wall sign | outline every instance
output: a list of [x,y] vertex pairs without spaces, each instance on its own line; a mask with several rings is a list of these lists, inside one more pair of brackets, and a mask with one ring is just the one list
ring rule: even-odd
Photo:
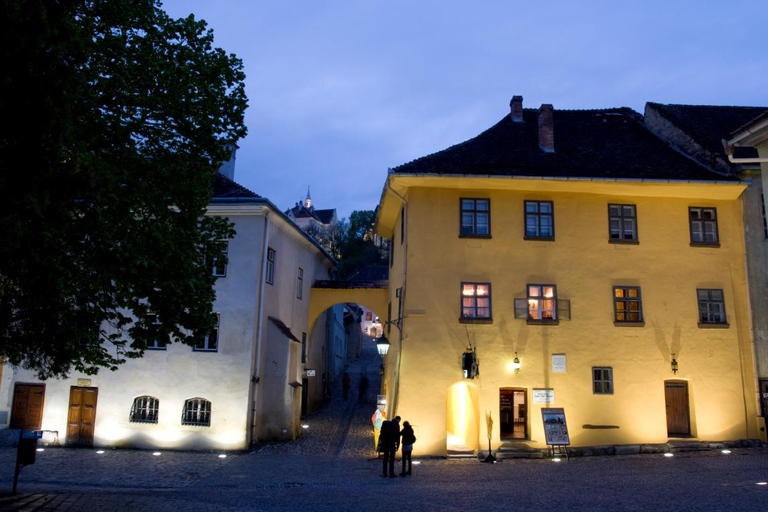
[[570,444],[566,421],[563,408],[542,408],[542,416],[547,445],[568,445]]
[[566,354],[552,354],[552,369],[553,373],[566,373]]
[[554,403],[554,389],[533,389],[532,391],[533,403],[538,403],[549,404]]
[[316,376],[316,370],[311,369],[307,369],[309,370],[306,370],[306,376],[308,377],[312,377]]
[[92,383],[92,379],[81,378],[77,378],[77,386],[80,387],[91,387]]

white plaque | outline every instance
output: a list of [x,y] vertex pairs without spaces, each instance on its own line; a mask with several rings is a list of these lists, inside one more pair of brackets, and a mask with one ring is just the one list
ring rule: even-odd
[[311,369],[307,369],[309,370],[306,370],[306,375],[307,377],[311,377],[316,376],[316,370]]
[[532,394],[534,403],[538,403],[549,404],[554,403],[554,389],[533,389]]
[[566,354],[552,354],[552,369],[553,373],[566,373]]

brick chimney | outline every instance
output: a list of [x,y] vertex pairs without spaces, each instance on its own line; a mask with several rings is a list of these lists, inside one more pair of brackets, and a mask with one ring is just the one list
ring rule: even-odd
[[541,150],[547,153],[555,153],[554,145],[553,122],[553,106],[550,104],[542,104],[538,113],[538,121],[539,143]]
[[523,96],[515,95],[510,102],[510,108],[511,112],[510,115],[513,122],[523,122],[523,106],[522,108]]

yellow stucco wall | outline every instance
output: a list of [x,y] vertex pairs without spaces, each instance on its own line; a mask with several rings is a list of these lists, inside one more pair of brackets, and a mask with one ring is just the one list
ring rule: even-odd
[[[395,235],[394,262],[390,278],[390,298],[396,311],[394,290],[405,282],[402,352],[396,342],[387,357],[387,379],[397,379],[397,390],[389,389],[398,414],[417,427],[419,453],[446,454],[448,414],[452,386],[462,381],[460,358],[469,343],[477,349],[481,376],[471,382],[478,396],[471,422],[482,417],[474,448],[488,447],[484,413],[491,411],[494,417],[493,448],[499,447],[499,388],[524,388],[528,403],[527,424],[530,447],[545,447],[540,407],[564,407],[573,446],[667,442],[664,381],[675,379],[688,381],[692,437],[703,440],[724,440],[759,437],[746,282],[742,219],[738,185],[723,185],[726,191],[710,185],[654,184],[653,190],[630,184],[600,184],[592,194],[583,183],[553,182],[549,191],[544,180],[537,180],[535,189],[525,180],[505,180],[503,189],[481,189],[492,181],[444,179],[399,187],[396,178],[390,183],[406,201],[406,241],[399,253],[399,207],[389,191],[384,195],[390,211],[380,214],[378,232]],[[556,284],[559,299],[570,299],[572,319],[555,326],[533,325],[514,317],[514,299],[525,297],[527,284]],[[493,324],[460,324],[460,282],[491,282]],[[459,201],[462,197],[491,199],[491,239],[459,238]],[[555,241],[524,240],[524,200],[554,201]],[[717,207],[721,247],[690,247],[688,206]],[[608,202],[637,205],[639,245],[608,243]],[[644,327],[615,327],[612,288],[620,285],[641,287]],[[724,289],[728,329],[703,329],[698,326],[697,288]],[[592,366],[613,367],[614,392],[611,396],[592,393]],[[532,389],[553,389],[555,400],[550,404],[533,404]],[[566,354],[567,372],[552,373],[552,354]],[[522,364],[519,374],[508,368],[516,352]],[[670,367],[671,354],[675,352],[680,371],[674,376]],[[588,429],[584,425],[618,426],[610,429]]]

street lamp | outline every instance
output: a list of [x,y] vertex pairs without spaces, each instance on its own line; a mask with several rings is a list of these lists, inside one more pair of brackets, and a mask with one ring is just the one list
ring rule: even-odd
[[376,344],[378,353],[383,359],[387,354],[390,346],[390,342],[383,334],[377,341]]
[[678,371],[678,363],[675,357],[675,354],[672,354],[671,367],[672,370],[675,375]]

